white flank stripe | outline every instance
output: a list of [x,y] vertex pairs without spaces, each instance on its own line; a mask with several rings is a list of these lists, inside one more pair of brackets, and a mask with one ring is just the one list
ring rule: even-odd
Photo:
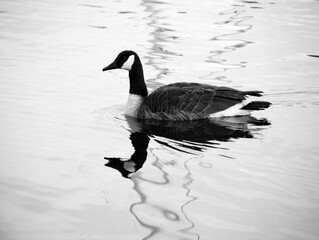
[[248,104],[248,102],[246,101],[244,101],[231,107],[222,111],[211,114],[210,115],[211,118],[231,117],[238,116],[243,116],[248,115],[253,111],[251,110],[246,110],[240,109],[244,106]]

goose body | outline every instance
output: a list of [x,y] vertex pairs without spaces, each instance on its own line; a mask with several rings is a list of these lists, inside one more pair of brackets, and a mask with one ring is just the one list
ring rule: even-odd
[[115,69],[124,69],[129,71],[130,86],[128,102],[126,106],[125,115],[143,119],[172,120],[178,121],[237,116],[248,115],[255,110],[262,110],[269,107],[271,103],[264,101],[255,101],[249,102],[247,97],[252,96],[258,97],[262,96],[262,91],[242,91],[227,87],[221,87],[204,84],[183,82],[170,84],[160,87],[148,95],[147,88],[144,79],[143,68],[140,60],[137,54],[132,51],[122,51],[112,63],[103,69],[105,71]]

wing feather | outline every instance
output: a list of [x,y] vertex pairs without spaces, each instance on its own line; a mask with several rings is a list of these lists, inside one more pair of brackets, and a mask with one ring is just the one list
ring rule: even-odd
[[173,120],[179,119],[180,120],[205,118],[210,114],[220,111],[222,111],[232,106],[245,100],[245,93],[231,88],[223,87],[218,87],[205,84],[193,83],[176,83],[163,86],[157,89],[145,98],[139,109],[137,116],[143,118],[155,118]]

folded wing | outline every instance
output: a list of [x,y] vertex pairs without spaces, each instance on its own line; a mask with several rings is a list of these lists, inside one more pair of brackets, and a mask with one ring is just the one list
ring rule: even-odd
[[192,83],[174,83],[159,88],[146,97],[143,103],[139,108],[138,117],[147,118],[154,118],[172,120],[188,120],[206,118],[211,114],[222,111],[241,102],[246,99],[245,95],[261,96],[261,91],[253,91],[243,92],[235,89],[224,87],[218,87],[204,84]]

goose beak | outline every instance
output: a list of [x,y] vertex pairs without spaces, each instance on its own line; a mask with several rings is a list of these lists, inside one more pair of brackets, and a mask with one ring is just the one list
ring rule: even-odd
[[115,62],[112,62],[111,64],[101,70],[104,71],[115,69],[118,68],[118,67]]

